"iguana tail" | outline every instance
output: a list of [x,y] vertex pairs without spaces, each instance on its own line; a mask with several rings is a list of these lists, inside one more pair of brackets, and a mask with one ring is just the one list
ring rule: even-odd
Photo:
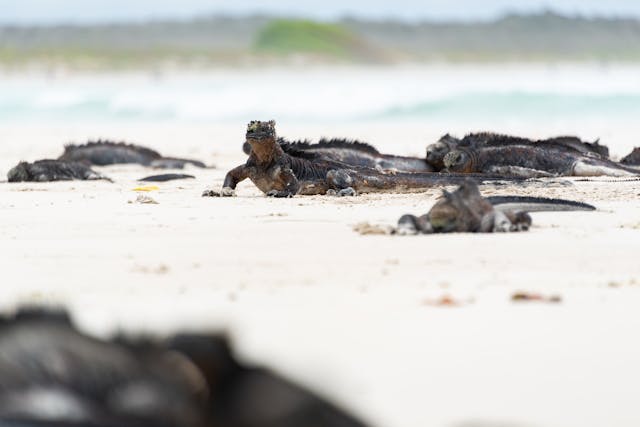
[[538,212],[545,211],[592,211],[596,209],[594,206],[586,203],[562,199],[522,196],[490,196],[485,198],[494,206],[496,210],[505,211],[509,210],[514,211]]
[[452,185],[462,185],[463,183],[471,181],[477,184],[513,184],[526,182],[523,178],[508,178],[483,174],[427,173],[406,173],[386,174],[366,173],[362,171],[358,174],[347,179],[341,179],[343,174],[335,170],[335,175],[332,180],[337,183],[336,188],[344,188],[350,186],[360,193],[375,192],[402,192],[423,191],[431,188]]
[[173,180],[186,179],[193,179],[196,177],[192,175],[182,174],[168,173],[170,174],[163,174],[148,176],[140,179],[137,181],[154,182],[165,182]]

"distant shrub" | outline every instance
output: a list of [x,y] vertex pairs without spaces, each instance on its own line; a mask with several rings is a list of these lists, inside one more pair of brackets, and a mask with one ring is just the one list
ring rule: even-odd
[[254,45],[255,49],[261,52],[281,54],[285,55],[299,53],[315,54],[347,59],[351,58],[357,59],[366,54],[367,48],[366,43],[341,25],[315,22],[306,20],[274,20],[267,24],[257,35]]

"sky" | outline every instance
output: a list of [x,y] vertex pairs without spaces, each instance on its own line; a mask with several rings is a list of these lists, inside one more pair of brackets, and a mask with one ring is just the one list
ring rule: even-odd
[[346,16],[374,19],[386,19],[391,18],[414,21],[419,20],[466,20],[491,19],[509,12],[532,12],[546,9],[568,14],[580,14],[590,16],[620,16],[640,18],[640,0],[350,0],[149,0],[0,0],[0,23],[11,24],[103,23],[129,21],[143,21],[155,19],[186,19],[200,15],[223,14],[242,15],[260,13],[294,16],[302,16],[319,19],[334,19]]

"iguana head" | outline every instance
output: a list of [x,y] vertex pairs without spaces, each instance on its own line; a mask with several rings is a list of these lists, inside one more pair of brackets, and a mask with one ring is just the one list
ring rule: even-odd
[[279,148],[276,139],[275,123],[274,119],[269,121],[252,121],[248,124],[246,134],[246,143],[248,143],[250,147],[249,151],[258,162],[270,162]]
[[435,232],[449,232],[453,231],[462,232],[474,232],[479,230],[482,219],[487,213],[492,211],[493,207],[481,195],[476,184],[472,182],[466,182],[453,192],[443,191],[443,196],[432,208],[428,214],[429,220]]
[[448,134],[447,134],[442,137],[435,143],[428,145],[426,149],[426,161],[431,165],[438,170],[442,169],[444,167],[443,160],[446,154],[456,146],[459,141],[458,139]]
[[467,231],[464,226],[461,226],[461,222],[467,222],[467,217],[470,217],[465,201],[463,190],[460,188],[453,192],[443,191],[442,198],[434,205],[427,215],[430,223],[435,232]]
[[269,121],[251,121],[247,127],[246,138],[257,139],[267,138],[271,137],[275,138],[276,133],[275,130],[275,123],[274,119]]
[[7,176],[9,182],[20,182],[29,181],[30,175],[28,168],[28,162],[21,162],[9,171]]
[[468,152],[462,150],[458,150],[454,149],[445,155],[443,161],[444,167],[448,170],[452,172],[465,173],[470,173],[474,172],[473,162],[472,158]]

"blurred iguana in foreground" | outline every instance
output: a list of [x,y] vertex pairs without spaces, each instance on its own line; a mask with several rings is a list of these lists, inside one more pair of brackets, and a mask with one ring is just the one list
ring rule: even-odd
[[236,359],[226,337],[220,334],[180,333],[167,338],[133,338],[122,336],[107,340],[95,338],[78,330],[64,310],[22,308],[15,315],[0,316],[0,426],[7,427],[365,427],[363,423],[328,401],[265,368],[246,365]]

